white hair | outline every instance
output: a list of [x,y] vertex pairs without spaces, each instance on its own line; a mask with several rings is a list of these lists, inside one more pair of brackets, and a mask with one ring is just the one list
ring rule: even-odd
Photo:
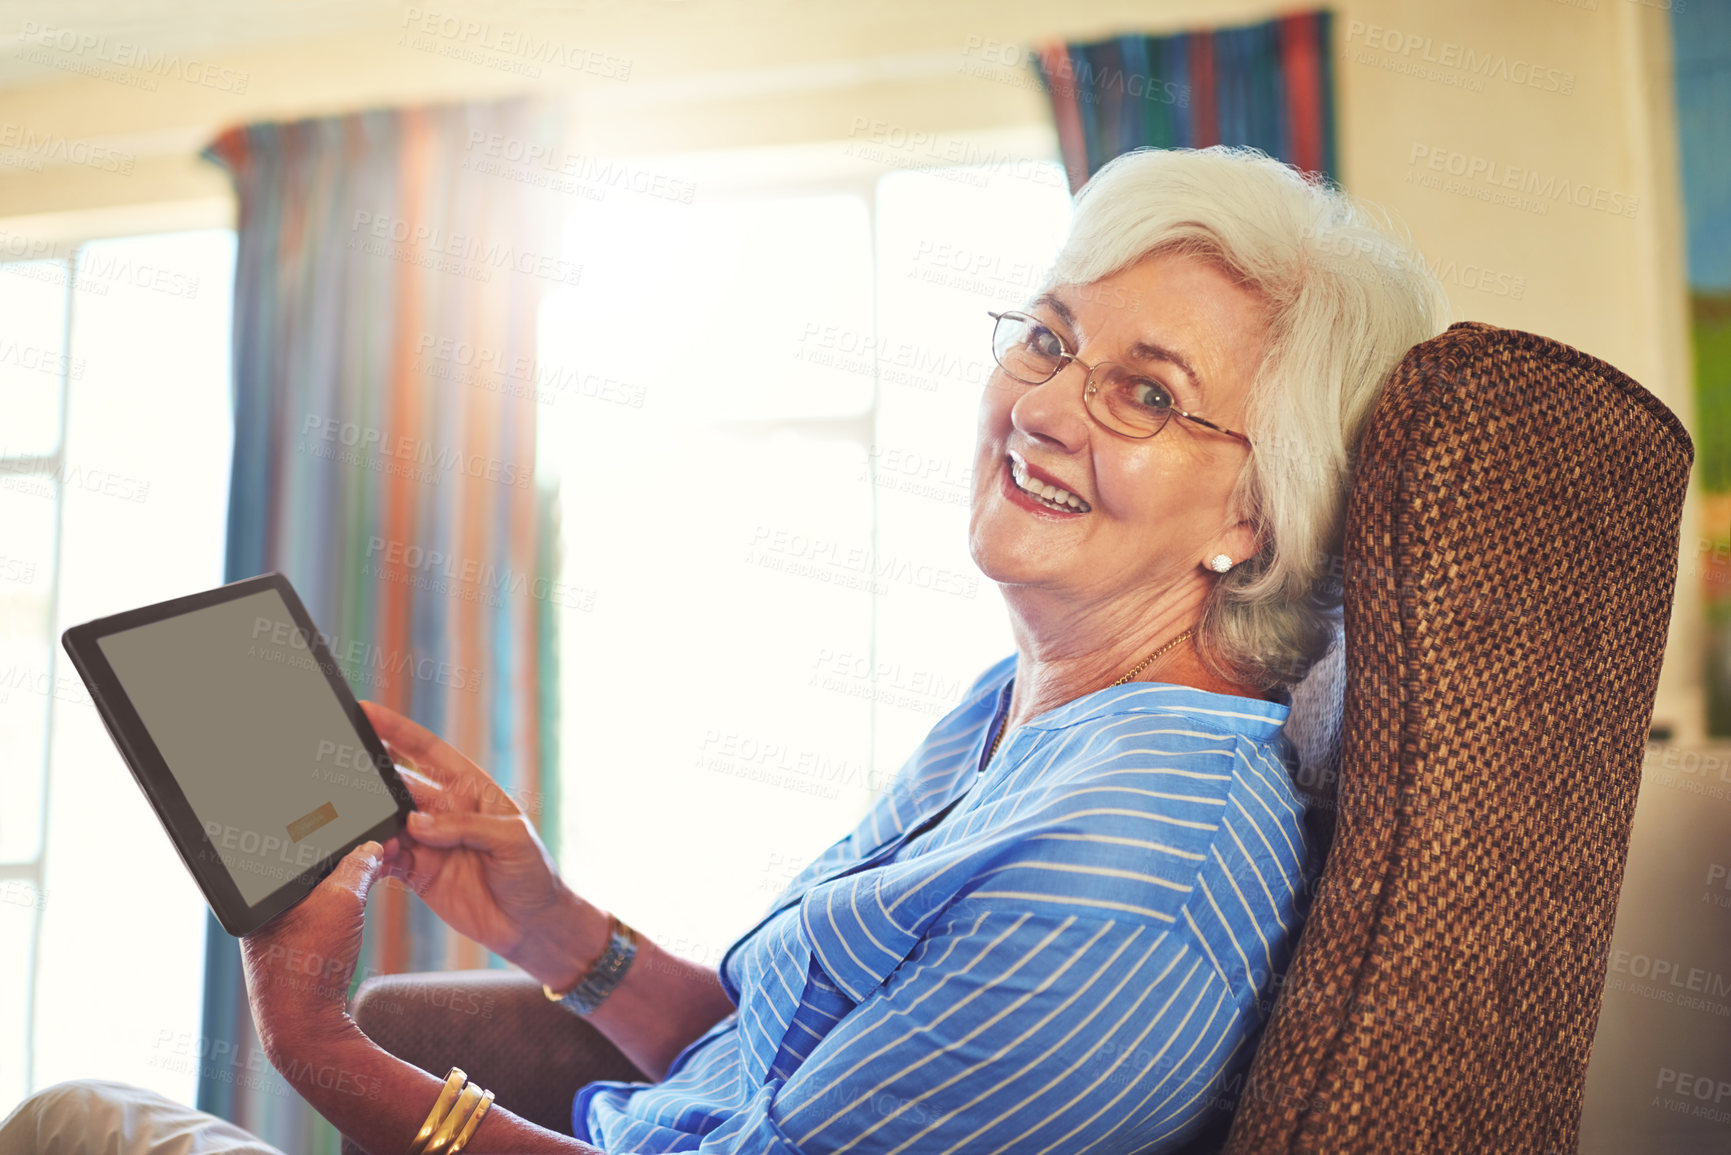
[[1200,654],[1217,674],[1264,689],[1295,685],[1327,648],[1342,595],[1340,563],[1347,484],[1364,423],[1396,364],[1411,347],[1443,331],[1449,314],[1440,281],[1386,214],[1253,149],[1215,147],[1201,150],[1143,148],[1109,160],[1077,194],[1069,236],[1039,291],[1090,284],[1157,253],[1181,253],[1208,261],[1263,298],[1269,322],[1269,344],[1249,392],[1244,430],[1255,445],[1230,497],[1238,516],[1249,518],[1261,537],[1259,550],[1216,581],[1197,629]]

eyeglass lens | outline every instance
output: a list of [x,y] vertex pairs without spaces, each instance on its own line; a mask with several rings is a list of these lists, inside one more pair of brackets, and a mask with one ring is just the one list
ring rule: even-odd
[[[1173,412],[1173,397],[1158,381],[1132,374],[1120,364],[1104,362],[1091,369],[1083,398],[1090,412],[1105,425],[1133,436],[1149,436],[1162,430]],[[994,354],[998,362],[1011,376],[1026,384],[1043,384],[1062,369],[1068,359],[1061,340],[1048,327],[1010,312],[999,317],[994,333]]]

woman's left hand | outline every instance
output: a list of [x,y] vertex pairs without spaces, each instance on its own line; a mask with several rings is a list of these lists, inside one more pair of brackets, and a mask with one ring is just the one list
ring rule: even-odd
[[347,1009],[347,996],[361,946],[367,896],[382,867],[385,849],[371,840],[352,850],[309,895],[241,940],[244,973],[253,1018],[267,1057],[273,1062],[360,1034]]

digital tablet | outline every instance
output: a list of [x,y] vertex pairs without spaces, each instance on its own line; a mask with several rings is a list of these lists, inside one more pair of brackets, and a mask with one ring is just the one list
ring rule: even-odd
[[62,643],[87,687],[110,735],[222,926],[235,937],[249,933],[303,898],[355,847],[368,840],[385,841],[400,831],[413,800],[296,593],[283,575],[272,573],[74,626],[63,633]]

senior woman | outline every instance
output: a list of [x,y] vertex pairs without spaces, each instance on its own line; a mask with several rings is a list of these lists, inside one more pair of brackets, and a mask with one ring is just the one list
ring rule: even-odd
[[334,960],[340,978],[356,956],[367,887],[381,871],[406,878],[445,921],[559,992],[580,988],[588,1018],[657,1083],[574,1085],[573,1137],[552,1134],[494,1106],[467,1140],[468,1152],[1094,1152],[1169,1151],[1194,1134],[1219,1087],[1247,1065],[1298,927],[1313,861],[1284,727],[1293,686],[1330,641],[1327,571],[1340,542],[1348,465],[1364,420],[1396,360],[1442,327],[1442,293],[1422,262],[1360,206],[1260,154],[1213,150],[1132,152],[1107,164],[1077,196],[1072,230],[1041,292],[1017,309],[993,313],[994,372],[980,399],[969,539],[973,560],[1003,592],[1016,644],[936,726],[865,819],[806,867],[713,970],[672,956],[569,890],[523,815],[469,759],[405,718],[369,703],[368,716],[400,762],[420,809],[392,845],[361,847],[308,899],[244,942],[248,994],[268,1056],[328,1119],[372,1152],[406,1149],[440,1096],[441,1081],[378,1050],[345,1013],[342,982],[308,982],[295,956]]

